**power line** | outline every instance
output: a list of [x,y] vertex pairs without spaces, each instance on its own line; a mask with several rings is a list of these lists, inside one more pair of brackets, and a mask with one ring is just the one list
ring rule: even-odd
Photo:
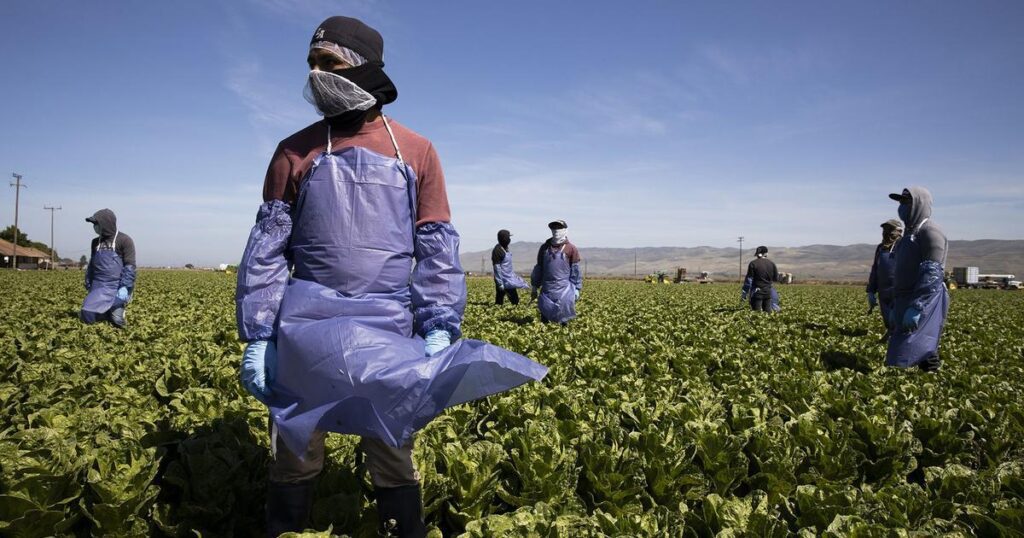
[[62,210],[62,206],[44,206],[44,210],[49,210],[51,213],[51,238],[50,245],[51,263],[50,268],[53,269],[55,264],[55,254],[54,231],[54,215],[56,210]]
[[13,260],[12,268],[17,269],[17,257],[18,235],[18,222],[20,195],[20,189],[28,187],[21,182],[23,176],[17,173],[12,173],[12,175],[16,180],[9,185],[16,188],[15,218],[14,223]]
[[744,236],[738,236],[739,250],[739,276],[742,282],[743,276],[743,265],[742,263],[743,259],[743,255],[742,244],[744,240]]

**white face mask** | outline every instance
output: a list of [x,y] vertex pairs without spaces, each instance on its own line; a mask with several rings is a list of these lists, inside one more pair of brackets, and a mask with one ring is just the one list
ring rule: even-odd
[[567,239],[567,229],[564,228],[552,230],[552,243],[558,245],[563,244]]
[[310,72],[304,92],[305,99],[315,106],[318,112],[325,117],[330,117],[354,110],[368,110],[376,104],[376,98],[345,77],[329,72],[315,70]]

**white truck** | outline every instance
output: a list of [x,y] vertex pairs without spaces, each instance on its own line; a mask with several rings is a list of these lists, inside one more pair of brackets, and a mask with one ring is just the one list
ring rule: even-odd
[[982,288],[999,289],[1018,290],[1022,288],[1022,283],[1015,279],[1015,275],[1011,274],[981,274],[978,267],[967,267],[953,267],[952,279],[957,288]]

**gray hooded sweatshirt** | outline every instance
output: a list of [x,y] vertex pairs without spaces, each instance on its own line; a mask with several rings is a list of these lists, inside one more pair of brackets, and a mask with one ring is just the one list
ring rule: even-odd
[[912,295],[919,279],[921,263],[928,261],[935,262],[944,269],[946,260],[948,243],[945,235],[937,223],[930,218],[932,213],[932,197],[929,191],[923,187],[913,186],[905,189],[911,196],[910,218],[905,222],[904,235],[897,248],[895,283],[895,294],[900,295]]
[[101,209],[85,220],[99,226],[100,230],[99,237],[93,239],[91,245],[91,255],[95,255],[97,249],[101,242],[107,244],[116,237],[116,243],[113,247],[125,266],[136,266],[136,253],[134,243],[131,237],[124,233],[117,230],[116,215],[109,209]]

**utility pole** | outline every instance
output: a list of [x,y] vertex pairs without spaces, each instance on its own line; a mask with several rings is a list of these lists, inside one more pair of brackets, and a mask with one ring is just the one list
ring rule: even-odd
[[44,210],[49,210],[51,213],[51,239],[50,243],[51,257],[51,264],[50,269],[53,270],[55,265],[55,257],[54,234],[54,215],[56,210],[62,210],[62,206],[44,206]]
[[18,235],[18,212],[20,197],[20,189],[28,186],[21,183],[22,175],[13,172],[12,175],[15,179],[15,181],[10,183],[10,186],[14,186],[16,190],[15,219],[14,223],[13,262],[12,267],[17,270],[17,257]]
[[742,283],[743,275],[743,265],[742,263],[743,259],[742,244],[745,236],[738,236],[739,250],[739,276]]
[[485,275],[485,257],[482,257],[481,260],[481,275]]
[[634,248],[634,277],[637,277],[637,250],[638,249]]

